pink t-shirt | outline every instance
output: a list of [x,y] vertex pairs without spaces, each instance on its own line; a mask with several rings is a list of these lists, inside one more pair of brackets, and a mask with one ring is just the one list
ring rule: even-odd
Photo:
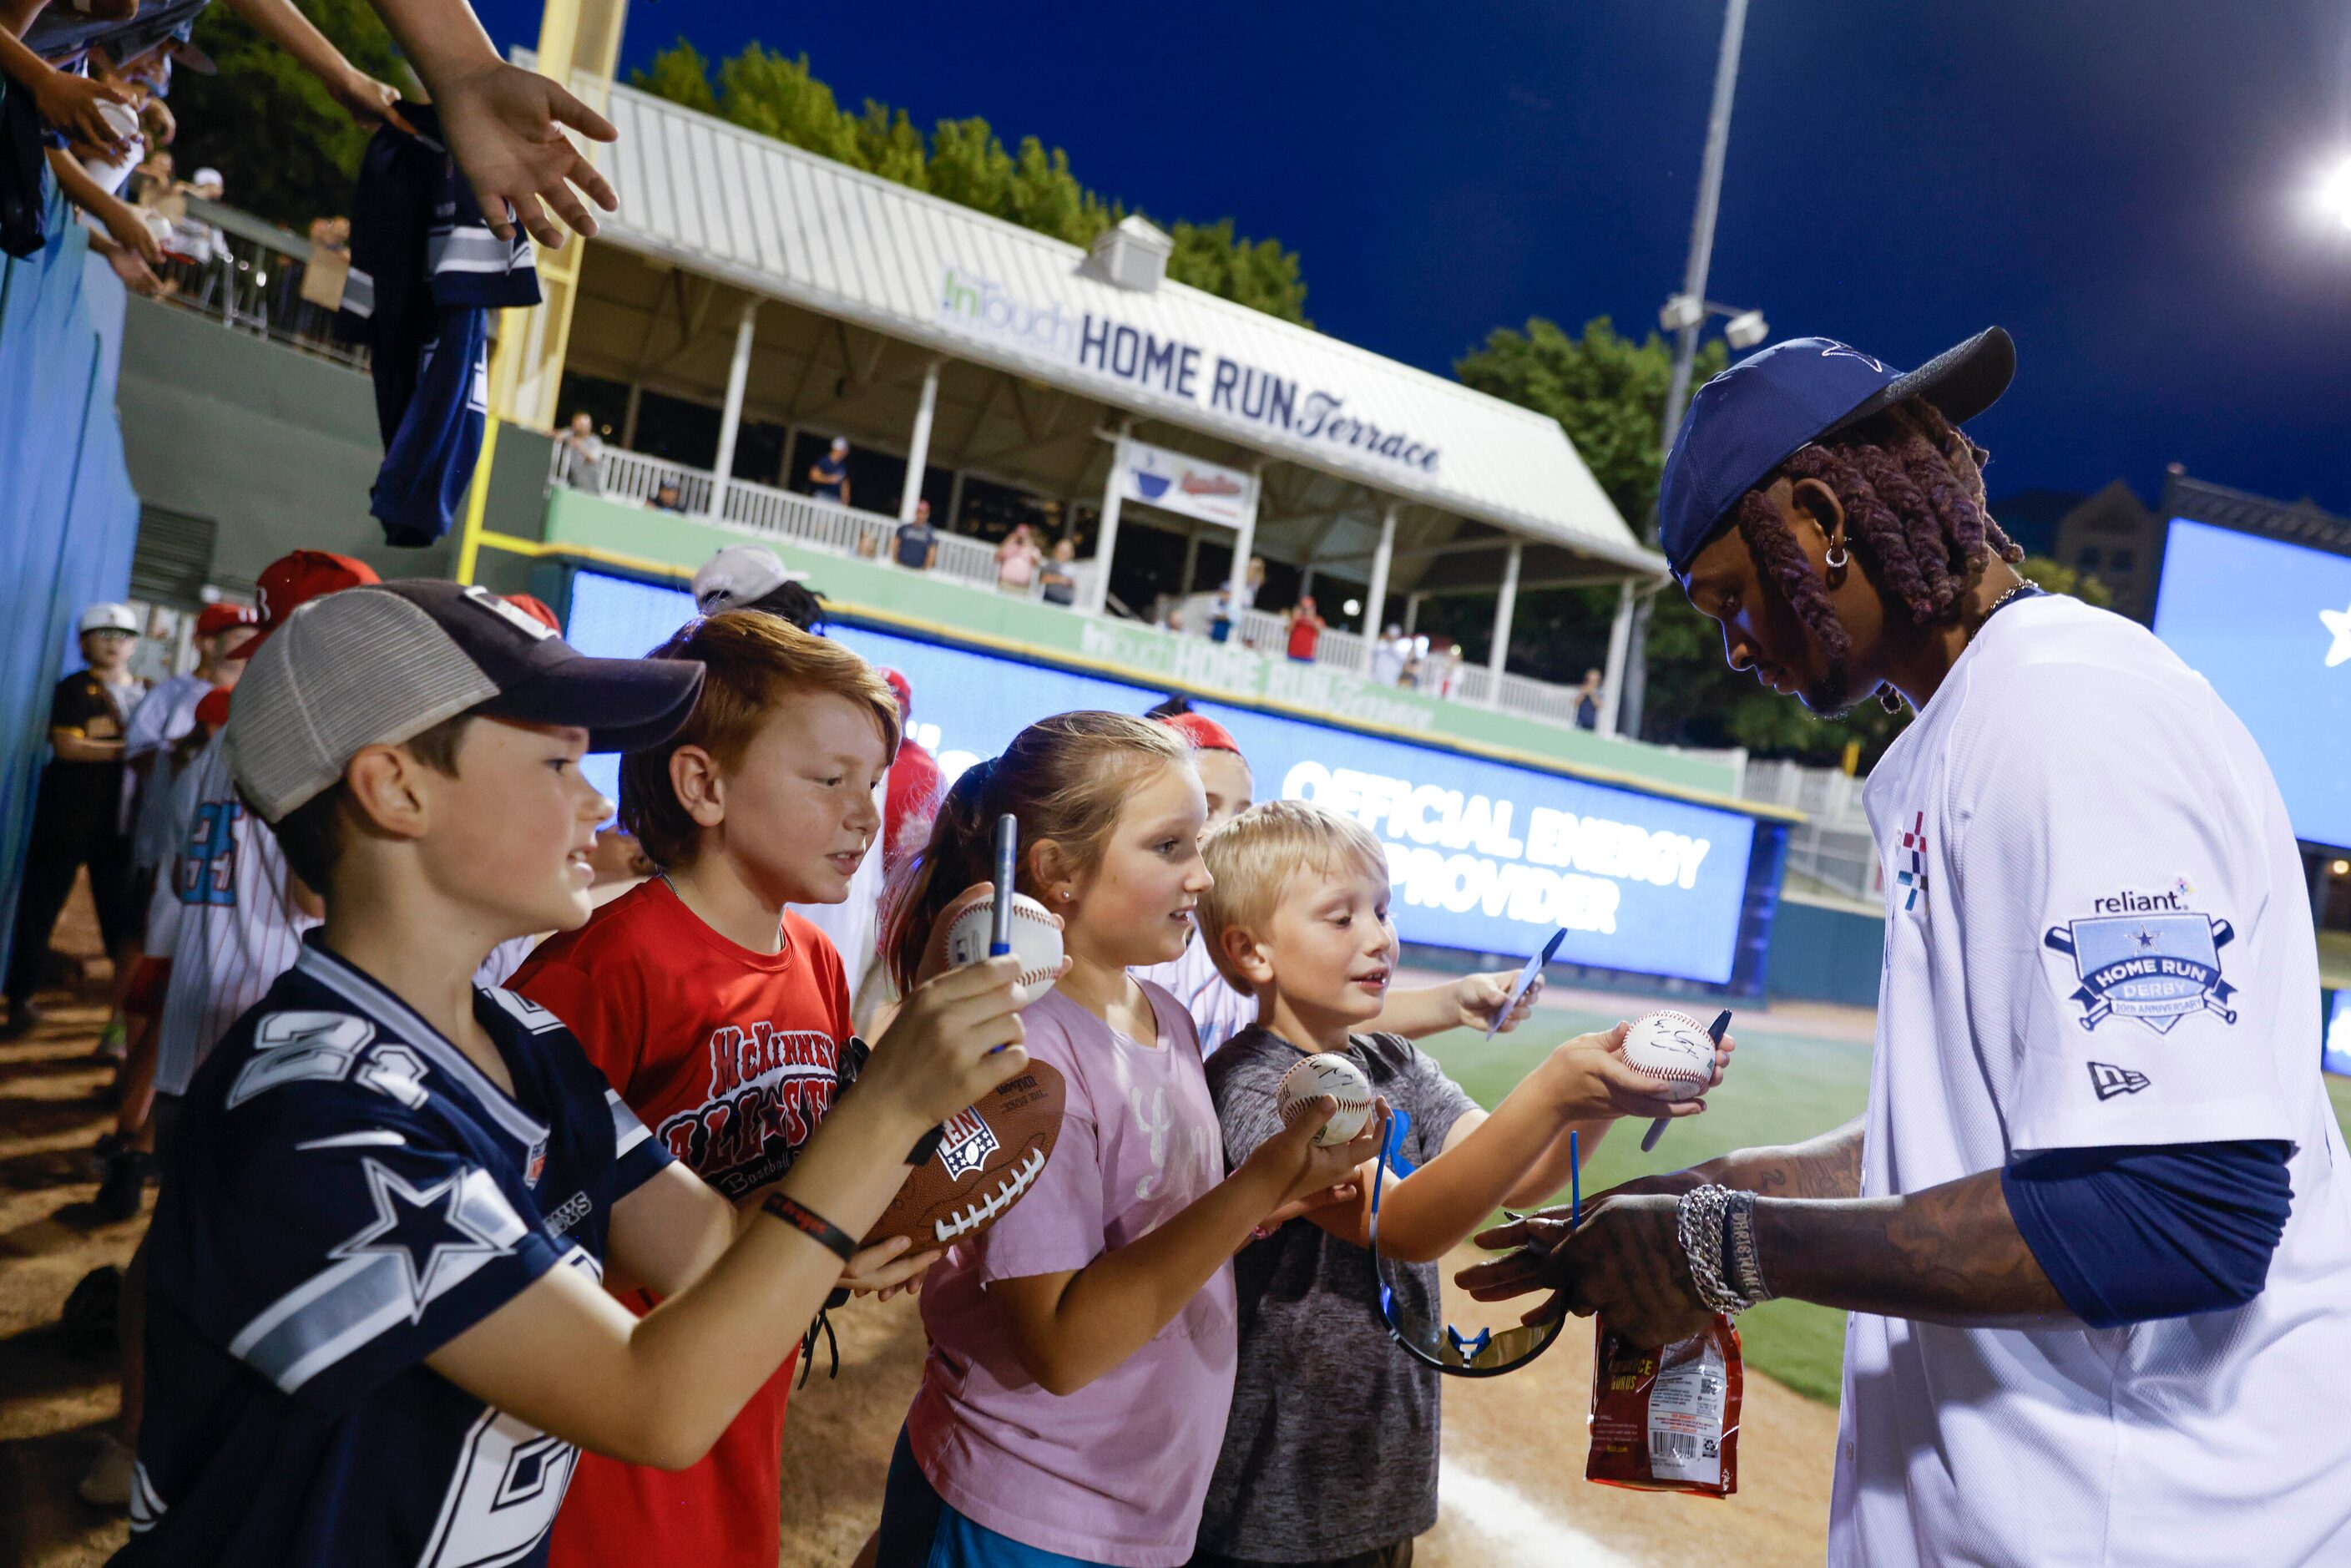
[[1154,1340],[1116,1367],[1067,1397],[1050,1395],[1023,1373],[984,1292],[989,1281],[1073,1270],[1155,1228],[1215,1186],[1225,1174],[1220,1134],[1190,1017],[1165,990],[1145,983],[1159,1032],[1155,1046],[1130,1040],[1056,991],[1026,1009],[1027,1049],[1068,1079],[1067,1108],[1059,1144],[1029,1195],[975,1244],[955,1248],[925,1278],[921,1304],[931,1348],[907,1425],[914,1456],[943,1500],[979,1524],[1028,1545],[1121,1568],[1176,1568],[1188,1562],[1229,1409],[1237,1355],[1236,1294],[1229,1261]]

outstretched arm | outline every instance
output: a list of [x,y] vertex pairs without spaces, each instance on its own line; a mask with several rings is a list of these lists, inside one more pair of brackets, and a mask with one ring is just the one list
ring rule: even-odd
[[289,0],[227,0],[236,16],[283,48],[318,79],[355,120],[368,129],[385,120],[412,134],[413,129],[398,111],[399,91],[389,84],[369,77],[350,62],[329,38]]
[[1082,1269],[993,1281],[987,1288],[1022,1367],[1040,1385],[1057,1396],[1074,1392],[1121,1364],[1164,1329],[1266,1219],[1292,1204],[1351,1181],[1384,1131],[1384,1118],[1374,1115],[1356,1139],[1343,1145],[1316,1146],[1311,1139],[1335,1110],[1335,1103],[1324,1098],[1308,1103],[1290,1126],[1264,1145],[1227,1178],[1149,1234],[1097,1256]]
[[[1773,1294],[1855,1311],[1965,1326],[1996,1326],[2074,1318],[2017,1228],[1997,1171],[1991,1170],[1899,1198],[1760,1198],[1755,1210],[1757,1251]],[[1555,1293],[1526,1318],[1598,1312],[1640,1343],[1666,1343],[1698,1331],[1713,1313],[1698,1295],[1678,1234],[1678,1197],[1670,1194],[1635,1194],[1618,1189],[1588,1207],[1579,1228],[1556,1210],[1481,1234],[1481,1245],[1522,1248],[1508,1257],[1462,1271],[1458,1281],[1480,1301],[1499,1301],[1547,1288]]]
[[563,133],[567,126],[593,141],[613,141],[619,134],[610,123],[554,81],[502,61],[465,0],[371,0],[432,93],[453,153],[475,193],[486,223],[501,238],[510,238],[517,223],[538,243],[557,249],[565,236],[547,209],[584,237],[593,237],[597,227],[579,192],[611,212],[619,204],[611,186]]

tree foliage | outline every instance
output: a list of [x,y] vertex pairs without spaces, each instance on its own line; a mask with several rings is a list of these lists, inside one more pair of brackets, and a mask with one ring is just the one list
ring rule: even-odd
[[[1604,316],[1587,323],[1581,338],[1572,338],[1550,320],[1531,319],[1523,331],[1499,328],[1455,368],[1464,383],[1556,418],[1620,514],[1638,529],[1653,517],[1662,470],[1660,428],[1671,372],[1671,348],[1654,332],[1639,342],[1618,334]],[[1875,760],[1908,720],[1865,700],[1840,720],[1823,719],[1728,666],[1719,627],[1670,585],[1656,595],[1648,636],[1645,739],[1702,747],[1740,746],[1754,753],[1832,764],[1841,761],[1849,743],[1858,743],[1865,764]],[[1522,596],[1513,627],[1512,664],[1547,679],[1571,685],[1602,661],[1617,596],[1614,590],[1562,590]],[[2019,569],[2044,588],[2103,604],[2111,599],[2103,586],[2044,558],[2030,558]],[[1722,369],[1726,350],[1718,340],[1702,348],[1692,385]],[[1468,609],[1491,618],[1483,602],[1453,603],[1447,613]]]
[[[222,171],[228,203],[298,230],[316,217],[349,214],[359,165],[370,134],[329,97],[320,82],[225,5],[212,5],[200,14],[193,37],[219,65],[217,77],[175,70],[169,102],[181,130],[171,151],[181,178],[207,164]],[[418,91],[391,37],[367,0],[305,0],[303,11],[356,67],[415,96]]]
[[[1024,136],[1010,149],[986,120],[977,117],[938,120],[926,139],[905,112],[869,99],[856,113],[841,105],[830,87],[813,76],[807,55],[789,57],[754,42],[716,68],[684,38],[632,76],[632,86],[842,163],[946,199],[1071,244],[1085,246],[1132,210],[1082,184],[1072,172],[1066,151]],[[1205,225],[1179,220],[1165,225],[1174,242],[1169,277],[1293,322],[1307,324],[1298,256],[1275,240],[1238,237],[1230,219]]]

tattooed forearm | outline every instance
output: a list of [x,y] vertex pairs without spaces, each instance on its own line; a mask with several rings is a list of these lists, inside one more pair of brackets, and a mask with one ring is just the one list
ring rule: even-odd
[[1724,1157],[1711,1179],[1765,1197],[1816,1199],[1857,1197],[1860,1188],[1864,1124],[1861,1118],[1801,1145],[1740,1151]]
[[1996,1171],[1982,1173],[1900,1198],[1830,1201],[1761,1201],[1756,1208],[1757,1241],[1766,1281],[1775,1293],[1855,1311],[1973,1326],[2071,1316],[2016,1228]]

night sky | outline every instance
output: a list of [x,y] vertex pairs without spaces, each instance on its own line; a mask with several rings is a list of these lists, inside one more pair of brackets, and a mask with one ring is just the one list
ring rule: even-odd
[[[1752,0],[1709,297],[1766,310],[1776,337],[1825,333],[1906,366],[1994,321],[2016,334],[2022,368],[2008,399],[1971,428],[1994,455],[1991,490],[2093,490],[2118,476],[2152,500],[2169,461],[2216,482],[2351,513],[2351,232],[2314,216],[2309,194],[2322,171],[2351,151],[2351,8],[2338,0],[1982,0],[1968,7],[1827,0]],[[1440,373],[1491,328],[1542,314],[1573,329],[1597,314],[1645,331],[1682,273],[1722,7],[1720,0],[1577,0],[1574,4],[1282,5],[1199,0],[1173,10],[1070,5],[813,6],[635,0],[624,54],[633,66],[683,32],[715,58],[753,38],[810,60],[848,105],[871,96],[908,110],[918,125],[977,112],[1009,141],[1027,132],[1066,148],[1081,181],[1162,218],[1233,219],[1301,253],[1311,317],[1322,329]],[[500,44],[536,41],[535,0],[483,0],[481,11]]]

